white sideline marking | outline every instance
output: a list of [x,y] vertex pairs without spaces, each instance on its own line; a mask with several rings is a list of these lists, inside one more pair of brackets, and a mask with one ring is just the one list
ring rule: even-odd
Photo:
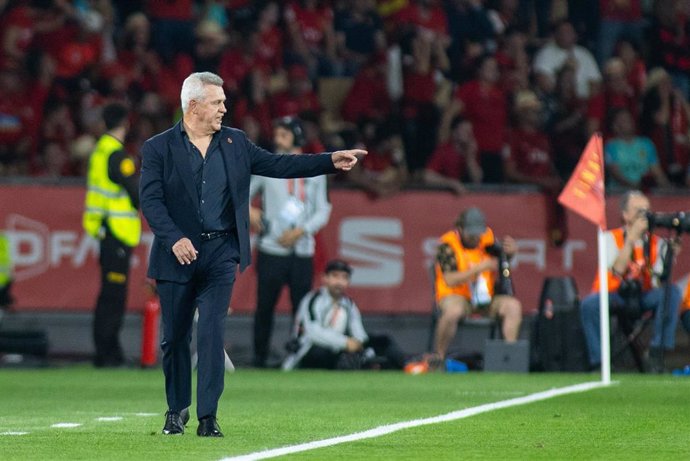
[[96,419],[96,421],[103,422],[108,422],[119,421],[123,420],[123,417],[117,416],[113,417],[100,417]]
[[238,456],[224,458],[220,461],[252,461],[265,459],[302,452],[315,449],[333,446],[339,444],[383,436],[405,429],[452,421],[496,410],[535,402],[559,396],[586,391],[610,385],[599,381],[578,384],[561,388],[557,388],[507,400],[485,404],[433,417],[418,419],[380,426],[361,432],[289,446],[266,450]]
[[6,432],[0,432],[0,435],[3,436],[16,436],[25,435],[29,434],[29,432],[17,431],[8,431]]
[[50,426],[53,428],[73,428],[81,426],[81,424],[79,423],[57,423]]
[[142,417],[146,417],[159,416],[159,413],[143,413],[139,412],[141,413],[135,413],[135,416]]

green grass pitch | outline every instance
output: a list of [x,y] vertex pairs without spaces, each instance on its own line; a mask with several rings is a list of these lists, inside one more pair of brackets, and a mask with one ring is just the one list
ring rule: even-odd
[[[381,425],[435,416],[461,409],[506,400],[557,387],[598,380],[597,374],[496,374],[484,373],[407,375],[397,372],[293,372],[242,370],[226,376],[226,388],[217,414],[225,439],[203,439],[196,436],[196,422],[193,416],[183,436],[161,436],[165,406],[162,370],[95,370],[86,366],[41,369],[0,369],[0,460],[213,460],[363,431]],[[613,375],[613,386],[490,412],[460,420],[403,430],[389,435],[290,455],[282,459],[343,460],[434,460],[483,459],[550,460],[559,459],[690,460],[690,378],[661,375]],[[79,424],[74,427],[52,427],[64,423]]]

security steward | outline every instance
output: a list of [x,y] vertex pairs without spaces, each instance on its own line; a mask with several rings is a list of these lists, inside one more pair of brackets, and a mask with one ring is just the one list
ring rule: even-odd
[[89,161],[83,228],[88,234],[100,240],[101,289],[97,301],[94,316],[93,331],[95,347],[94,366],[99,367],[117,367],[123,365],[124,359],[119,337],[126,306],[127,286],[132,249],[139,243],[141,234],[141,222],[138,211],[139,205],[138,183],[139,177],[134,161],[124,150],[124,141],[129,129],[129,113],[127,107],[120,103],[110,103],[103,108],[102,116],[106,131],[98,141]]

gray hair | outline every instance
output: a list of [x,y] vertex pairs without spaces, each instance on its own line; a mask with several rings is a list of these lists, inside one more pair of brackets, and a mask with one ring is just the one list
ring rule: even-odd
[[206,85],[223,86],[223,79],[219,76],[210,72],[197,72],[189,75],[183,82],[180,95],[182,111],[184,112],[188,111],[190,100],[202,100],[204,97],[204,86]]
[[620,200],[620,207],[621,211],[625,211],[628,209],[628,205],[632,197],[646,197],[644,193],[639,190],[629,190],[623,194]]

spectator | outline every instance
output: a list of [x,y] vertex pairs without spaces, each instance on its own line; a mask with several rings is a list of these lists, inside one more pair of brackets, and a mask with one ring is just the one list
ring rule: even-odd
[[572,66],[566,65],[557,72],[556,87],[550,102],[549,114],[547,120],[547,130],[553,151],[558,153],[553,161],[562,179],[566,180],[570,177],[576,166],[587,141],[586,132],[586,102],[577,96],[575,88],[575,71]]
[[453,117],[451,123],[446,120],[450,117],[445,116],[440,130],[439,144],[426,166],[424,174],[424,184],[447,188],[459,195],[467,192],[464,183],[470,182],[476,184],[481,183],[482,177],[482,171],[477,160],[477,143],[474,137],[472,123],[468,120],[458,116]]
[[[605,232],[605,240],[609,301],[612,311],[628,308],[632,312],[640,310],[658,310],[664,298],[662,289],[659,284],[659,277],[663,270],[662,258],[667,242],[648,231],[648,223],[646,214],[650,209],[650,203],[646,196],[637,190],[625,192],[620,202],[623,226]],[[654,335],[650,343],[650,363],[652,371],[663,372],[663,353],[662,348],[668,351],[674,349],[676,326],[681,293],[677,286],[672,285],[670,291],[669,312],[654,317]],[[599,278],[596,277],[590,294],[583,299],[581,305],[581,315],[589,356],[590,365],[594,368],[601,366],[601,350],[599,300]],[[649,252],[644,249],[647,245]]]
[[629,188],[639,188],[646,185],[648,181],[652,180],[654,185],[667,188],[670,184],[659,164],[656,149],[649,138],[637,136],[632,115],[627,109],[620,109],[611,116],[611,129],[613,137],[605,143],[605,165],[612,180],[608,184],[613,187],[618,186]]
[[532,91],[524,91],[516,94],[514,114],[518,125],[509,132],[508,141],[503,151],[504,171],[507,180],[516,183],[538,185],[545,196],[547,216],[547,232],[551,241],[554,245],[559,246],[564,242],[567,236],[567,225],[565,209],[558,203],[557,199],[562,187],[562,181],[558,174],[554,164],[552,152],[548,137],[542,128],[541,113],[541,103]]
[[554,25],[553,32],[553,39],[540,49],[535,56],[533,65],[536,76],[537,84],[543,92],[551,92],[555,86],[556,74],[566,61],[571,61],[576,73],[576,89],[578,97],[587,99],[598,91],[602,78],[595,60],[590,52],[584,47],[577,45],[577,35],[571,23],[565,20]]
[[342,104],[341,111],[344,120],[357,124],[365,120],[384,121],[392,115],[392,102],[386,84],[386,69],[387,63],[384,55],[374,55],[360,69]]
[[321,113],[321,107],[317,95],[309,78],[307,67],[298,64],[294,64],[288,68],[288,88],[285,90],[274,95],[271,99],[271,115],[273,119],[289,116],[296,116],[302,112],[309,111],[317,113]]
[[455,0],[448,3],[446,8],[451,42],[448,51],[452,68],[450,72],[454,81],[463,81],[467,79],[463,75],[473,75],[473,65],[480,56],[494,52],[496,47],[495,40],[495,31],[483,0]]
[[[274,310],[283,286],[289,285],[293,317],[297,310],[299,303],[310,289],[313,276],[314,236],[328,221],[331,211],[326,188],[326,178],[322,176],[310,178],[280,179],[261,176],[252,176],[250,186],[250,197],[261,194],[263,211],[250,207],[250,219],[253,229],[259,233],[257,264],[257,304],[254,321],[254,367],[264,367],[268,365]],[[277,122],[274,131],[274,142],[277,153],[300,155],[304,144],[304,133],[300,120],[286,116]]]
[[385,335],[368,335],[364,328],[359,310],[355,302],[345,294],[350,284],[352,268],[347,262],[340,260],[332,260],[327,263],[322,279],[322,288],[307,294],[302,300],[295,318],[292,339],[288,344],[290,352],[282,364],[283,371],[296,368],[357,369],[368,367],[402,369],[405,361],[405,356],[392,339]]
[[530,83],[529,79],[531,66],[529,56],[527,52],[527,35],[519,29],[515,28],[511,28],[506,31],[500,46],[495,55],[498,64],[502,82],[501,86],[508,94],[513,94],[520,90],[525,90],[529,88]]
[[448,28],[448,21],[444,10],[438,6],[438,0],[411,0],[406,7],[402,8],[395,16],[396,21],[399,27],[403,29],[402,35],[411,32],[416,33],[427,34],[431,36],[431,40],[443,42],[445,47],[449,43]]
[[[496,293],[494,284],[498,267],[497,259],[487,253],[487,248],[495,243],[493,231],[487,227],[484,215],[478,208],[468,208],[461,213],[455,224],[456,228],[441,236],[435,263],[435,287],[436,302],[441,312],[436,328],[435,351],[440,358],[444,358],[451,342],[456,333],[458,322],[468,316],[478,313],[501,318],[502,332],[506,341],[513,342],[517,340],[522,316],[521,302],[510,294]],[[512,257],[518,249],[513,238],[505,236],[502,241],[502,247],[508,257]]]
[[191,55],[194,42],[194,25],[193,0],[171,0],[163,2],[147,2],[146,14],[152,20],[153,28],[153,44],[156,51],[167,64],[172,63],[176,55],[181,53]]
[[284,35],[283,31],[278,25],[280,17],[280,11],[277,2],[273,1],[269,1],[260,9],[256,26],[258,37],[258,42],[256,48],[256,57],[257,65],[261,68],[268,69],[272,72],[278,72],[283,67],[283,49]]
[[[507,125],[507,118],[506,95],[499,85],[500,77],[497,61],[493,56],[485,55],[476,64],[477,73],[475,79],[459,87],[456,91],[454,100],[446,110],[457,110],[472,123],[477,143],[479,161],[483,175],[483,181],[487,183],[501,183],[504,179],[501,153],[505,140]],[[452,108],[452,104],[459,104],[459,108]]]
[[234,124],[247,133],[250,138],[256,143],[262,146],[266,146],[270,144],[273,127],[272,126],[271,107],[268,99],[267,76],[259,70],[254,70],[247,75],[244,80],[238,93],[238,98],[233,106],[234,112],[233,114]]
[[615,48],[614,56],[621,59],[625,67],[626,78],[635,95],[636,99],[640,100],[643,93],[646,82],[647,74],[647,69],[644,60],[640,54],[638,42],[632,40],[622,36],[618,41]]
[[643,16],[641,0],[599,0],[599,12],[600,18],[599,31],[597,43],[597,57],[599,64],[603,65],[612,56],[617,41],[622,37],[626,37],[637,42],[641,41],[643,37],[643,28],[645,24]]
[[414,176],[422,171],[429,155],[433,152],[437,134],[436,130],[440,116],[439,109],[435,103],[438,72],[448,70],[448,59],[441,42],[433,39],[435,35],[423,29],[411,36],[410,49],[411,56],[410,63],[403,69],[403,99],[402,103],[403,137],[405,148],[406,162],[410,172]]
[[684,284],[683,297],[681,304],[680,311],[680,317],[681,323],[686,332],[690,335],[690,279]]
[[626,109],[635,117],[638,112],[638,101],[634,90],[628,81],[624,62],[618,58],[611,58],[606,62],[604,72],[604,85],[602,91],[594,95],[589,99],[588,106],[588,112],[587,129],[590,136],[596,132],[604,131],[605,138],[609,135],[608,130],[604,130],[606,123],[612,112],[621,109]]
[[679,89],[685,99],[690,98],[690,78],[688,74],[690,70],[690,21],[685,10],[687,6],[684,1],[670,0],[661,0],[655,2],[649,42],[650,54],[649,63],[651,67],[662,66],[669,74],[675,87]]
[[286,26],[291,45],[290,54],[290,62],[296,62],[305,63],[308,69],[310,77],[315,78],[319,76],[333,76],[339,73],[337,69],[336,40],[333,25],[333,11],[323,0],[300,0],[292,1],[286,6],[284,14]]
[[366,0],[354,0],[351,6],[336,14],[335,21],[336,38],[340,56],[342,56],[345,64],[345,75],[351,76],[356,74],[358,69],[376,54],[385,50],[386,40],[383,31],[383,22],[373,7],[373,2]]
[[403,186],[407,178],[407,172],[401,138],[390,122],[382,122],[371,120],[360,123],[359,131],[362,135],[362,144],[367,147],[368,155],[352,169],[348,176],[350,182],[357,185],[375,198],[389,196],[399,191]]
[[643,98],[640,120],[640,132],[653,141],[657,151],[661,168],[674,184],[682,184],[684,173],[690,163],[688,159],[690,155],[690,139],[688,135],[690,116],[690,107],[682,92],[675,88],[669,75],[666,71],[660,68],[656,68],[651,70],[648,76],[646,88]]

